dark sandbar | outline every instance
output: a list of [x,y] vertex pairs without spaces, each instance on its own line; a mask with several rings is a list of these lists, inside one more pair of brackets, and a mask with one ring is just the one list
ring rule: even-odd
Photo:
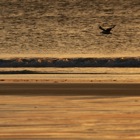
[[124,96],[129,95],[140,95],[140,84],[138,83],[98,83],[0,83],[0,94],[3,95],[9,94],[12,95],[44,95],[48,96],[55,95],[53,96],[66,95],[112,95]]

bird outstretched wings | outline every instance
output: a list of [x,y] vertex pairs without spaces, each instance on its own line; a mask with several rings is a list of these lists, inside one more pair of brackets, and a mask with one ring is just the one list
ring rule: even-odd
[[110,34],[110,31],[117,25],[112,25],[112,27],[106,28],[106,29],[102,27],[99,25],[99,29],[103,30],[102,31],[102,33],[106,34]]

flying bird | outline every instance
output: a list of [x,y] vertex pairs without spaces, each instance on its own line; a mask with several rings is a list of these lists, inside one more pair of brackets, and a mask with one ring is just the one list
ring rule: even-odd
[[111,31],[116,25],[112,25],[112,27],[104,29],[103,27],[99,26],[99,30],[100,29],[103,31],[100,33],[107,34],[111,34],[110,30]]

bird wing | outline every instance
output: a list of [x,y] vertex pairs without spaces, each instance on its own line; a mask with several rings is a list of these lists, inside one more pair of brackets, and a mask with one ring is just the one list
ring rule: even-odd
[[104,31],[106,30],[100,26],[99,25],[99,29],[103,30]]
[[106,31],[110,31],[117,25],[113,25],[112,27],[106,29]]

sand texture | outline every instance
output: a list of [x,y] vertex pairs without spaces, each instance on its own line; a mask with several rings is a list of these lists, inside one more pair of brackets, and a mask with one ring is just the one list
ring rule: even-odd
[[62,140],[66,139],[73,140],[78,140],[85,139],[89,140],[93,139],[98,140],[139,140],[140,138],[140,96],[140,88],[139,84],[30,84],[20,84],[0,84],[0,139],[5,140],[13,140],[17,139],[28,140],[51,140],[49,139],[58,140]]

